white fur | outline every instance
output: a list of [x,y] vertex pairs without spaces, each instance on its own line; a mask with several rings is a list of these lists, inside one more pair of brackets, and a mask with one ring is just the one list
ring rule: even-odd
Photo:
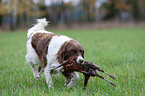
[[59,66],[58,60],[55,58],[57,58],[57,54],[60,49],[61,46],[66,42],[72,39],[65,36],[53,36],[51,41],[48,47],[47,61],[48,64],[52,64],[47,67],[49,67],[53,68],[57,66]]
[[40,33],[47,33],[49,32],[44,29],[48,24],[48,20],[47,22],[45,18],[43,19],[37,19],[37,24],[28,30],[27,37],[28,39],[32,37],[34,34],[39,32]]
[[[45,18],[43,19],[38,19],[37,21],[38,23],[33,27],[28,30],[27,36],[28,40],[26,45],[27,49],[27,53],[25,57],[26,58],[26,62],[29,63],[30,66],[34,76],[36,79],[41,76],[41,74],[43,71],[43,69],[38,73],[36,70],[34,65],[39,64],[37,65],[42,66],[41,61],[38,56],[34,49],[33,48],[31,44],[32,36],[37,33],[51,33],[53,32],[49,32],[44,29],[45,27],[48,23]],[[71,40],[72,40],[72,39],[66,36],[60,35],[62,36],[53,36],[48,47],[48,52],[46,57],[47,59],[47,65],[44,70],[45,75],[46,79],[46,84],[47,82],[49,88],[50,87],[52,86],[52,77],[50,71],[53,68],[59,66],[59,63],[57,59],[57,54],[61,47],[64,42]],[[69,82],[67,86],[68,89],[74,86],[76,83],[79,77],[79,76],[77,72],[73,72],[71,75],[71,80],[70,78]],[[54,71],[57,73],[62,71],[62,67],[61,67]]]
[[71,73],[72,78],[71,79],[68,85],[67,84],[67,89],[69,89],[76,85],[77,82],[79,78],[79,74],[76,72],[72,72],[74,73]]
[[[45,72],[46,81],[48,85],[48,87],[51,87],[52,85],[52,81],[51,72],[50,74],[51,69],[56,67],[60,65],[57,59],[57,54],[60,49],[60,48],[64,42],[71,40],[72,39],[65,36],[53,36],[51,41],[48,47],[48,53],[46,59],[47,57],[47,65],[45,69],[44,68]],[[62,67],[57,69],[54,71],[57,73],[61,71]]]
[[26,59],[26,63],[29,63],[30,66],[34,76],[36,79],[37,72],[34,66],[34,65],[39,64],[37,65],[41,65],[41,61],[33,48],[31,44],[31,40],[30,38],[27,42],[26,46],[27,50],[27,53],[25,57]]

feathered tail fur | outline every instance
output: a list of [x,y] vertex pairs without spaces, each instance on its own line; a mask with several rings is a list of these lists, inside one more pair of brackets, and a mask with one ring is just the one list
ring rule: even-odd
[[46,18],[42,18],[44,19],[37,19],[37,24],[36,24],[31,28],[28,30],[27,36],[28,40],[31,36],[39,31],[45,31],[45,27],[48,25],[48,21],[46,21]]

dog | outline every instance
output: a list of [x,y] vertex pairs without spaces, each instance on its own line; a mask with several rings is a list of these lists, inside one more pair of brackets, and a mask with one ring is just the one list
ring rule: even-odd
[[[79,63],[85,62],[84,61],[84,50],[80,43],[73,39],[63,35],[59,35],[52,32],[49,32],[45,30],[45,28],[48,24],[48,20],[47,22],[45,18],[43,19],[37,19],[37,24],[36,24],[31,28],[28,31],[27,36],[28,40],[26,45],[27,51],[27,53],[25,57],[26,58],[26,62],[29,64],[35,78],[38,79],[41,77],[43,72],[44,72],[46,80],[46,82],[49,88],[52,87],[53,84],[52,79],[52,75],[58,73],[63,73],[64,70],[63,67],[57,68],[56,70],[50,71],[54,68],[58,66],[65,61],[71,57],[74,57],[76,62]],[[70,76],[65,77],[65,87],[66,85],[68,90],[69,89],[76,85],[77,82],[79,78],[79,76],[77,72],[74,72],[70,74]],[[36,70],[35,65],[38,65],[38,70]]]

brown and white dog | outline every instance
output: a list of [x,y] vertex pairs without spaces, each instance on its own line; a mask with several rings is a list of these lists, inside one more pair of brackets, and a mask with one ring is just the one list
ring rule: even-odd
[[[76,62],[79,63],[83,62],[84,60],[84,50],[82,46],[76,41],[71,38],[68,37],[63,35],[58,35],[51,32],[49,32],[44,29],[47,25],[48,23],[45,18],[43,19],[37,19],[37,24],[28,30],[27,36],[28,40],[26,45],[27,49],[27,53],[25,57],[26,58],[26,62],[29,63],[30,66],[32,70],[34,77],[37,79],[42,76],[43,70],[46,78],[46,83],[48,84],[48,88],[52,86],[52,74],[63,72],[63,67],[61,67],[55,70],[51,71],[54,68],[58,66],[63,62],[70,58],[71,57],[75,57]],[[77,80],[78,82],[79,76],[77,72],[74,72],[70,74],[70,76],[65,78],[65,84],[69,90],[70,87],[71,88],[76,85]],[[35,65],[38,65],[38,70],[35,69]]]

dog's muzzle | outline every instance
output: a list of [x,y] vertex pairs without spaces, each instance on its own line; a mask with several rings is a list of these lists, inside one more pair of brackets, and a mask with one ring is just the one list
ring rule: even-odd
[[76,60],[77,63],[83,63],[85,61],[83,57],[82,56],[78,56],[78,58]]

